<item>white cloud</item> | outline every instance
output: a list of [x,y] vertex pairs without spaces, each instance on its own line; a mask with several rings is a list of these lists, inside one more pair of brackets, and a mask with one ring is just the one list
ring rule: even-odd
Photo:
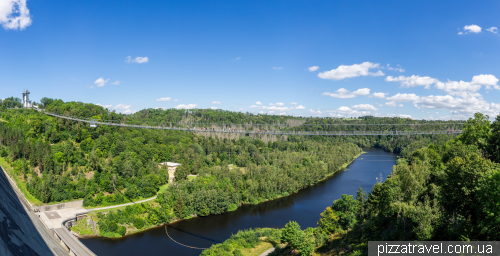
[[111,104],[105,105],[103,105],[99,103],[96,103],[98,104],[94,104],[100,106],[104,108],[110,109],[112,106]]
[[492,27],[488,29],[485,30],[492,32],[493,33],[498,33],[498,28],[496,27]]
[[305,107],[301,105],[298,106],[294,108],[297,109],[301,110],[299,109],[305,109]]
[[473,25],[468,25],[464,26],[464,29],[465,33],[470,33],[468,32],[475,33],[480,33],[482,29],[480,26],[472,24]]
[[319,69],[319,66],[311,66],[313,67],[308,67],[308,70],[311,72],[313,72]]
[[280,106],[284,106],[284,103],[278,102],[280,103],[276,103],[275,105]]
[[119,85],[120,83],[117,79],[115,82],[109,83],[112,85]]
[[425,89],[430,89],[430,85],[439,82],[439,80],[427,76],[423,77],[412,75],[411,77],[401,76],[397,77],[387,76],[385,80],[385,81],[392,82],[400,82],[401,85],[408,88],[411,87],[420,86],[424,86]]
[[239,61],[241,58],[242,57],[238,57],[234,59],[237,61]]
[[29,10],[27,7],[26,0],[2,0],[0,3],[0,23],[5,29],[9,29],[18,30],[16,29],[24,30],[28,26],[30,26],[32,22]]
[[218,101],[213,101],[211,104],[221,105],[222,103]]
[[248,108],[255,108],[261,110],[281,111],[289,111],[293,109],[293,107],[281,107],[273,105],[269,106],[255,105],[253,105]]
[[175,99],[174,102],[177,102],[178,100],[179,99]]
[[137,57],[134,59],[131,58],[131,56],[127,56],[126,61],[124,62],[129,63],[145,63],[149,62],[149,58],[147,57]]
[[273,67],[273,69],[277,70],[281,70],[283,68],[281,67]]
[[436,88],[443,90],[449,93],[464,92],[477,92],[483,85],[488,89],[492,87],[496,89],[500,90],[500,86],[497,85],[499,79],[493,75],[489,74],[481,74],[473,77],[471,82],[459,81],[453,81],[449,80],[446,82],[442,82],[437,79],[426,76],[424,77],[413,75],[410,77],[401,76],[397,77],[388,76],[385,80],[391,82],[400,82],[401,86],[407,87],[424,86],[424,88],[429,89],[431,84],[435,84]]
[[195,104],[181,104],[175,107],[177,109],[192,109],[197,107],[199,105]]
[[105,80],[101,77],[99,78],[93,83],[99,87],[101,87],[105,86],[105,85],[109,80],[110,79]]
[[468,115],[479,112],[493,116],[496,116],[500,111],[500,104],[490,103],[486,102],[479,93],[462,92],[457,98],[451,95],[442,95],[418,96],[414,94],[398,94],[394,96],[386,98],[389,102],[385,105],[392,105],[396,102],[405,102],[412,101],[414,106],[418,108],[431,109],[442,109],[451,110],[451,113],[458,114],[468,114]]
[[291,102],[293,103],[290,103],[290,105],[295,105],[295,106],[299,104],[295,102]]
[[364,96],[369,95],[370,91],[370,89],[366,88],[359,89],[351,93],[351,92],[344,88],[341,88],[336,91],[334,92],[336,93],[325,92],[321,95],[326,96],[328,96],[336,98],[344,98],[344,99],[357,97],[358,96]]
[[161,98],[155,100],[161,102],[166,101],[170,101],[171,99],[171,97],[165,97]]
[[379,110],[372,105],[368,104],[357,104],[359,105],[355,105],[350,108],[354,109],[368,111],[372,110],[374,111]]
[[500,86],[497,85],[499,79],[492,75],[480,74],[482,75],[477,75],[472,78],[471,82],[459,81],[452,81],[448,80],[447,82],[440,82],[436,84],[436,88],[441,89],[447,92],[451,93],[456,91],[461,92],[475,92],[479,90],[483,85],[488,89],[492,87],[500,91]]
[[314,115],[318,116],[322,114],[322,113],[318,107],[318,110],[316,110],[310,109],[309,112],[313,115]]
[[395,95],[390,97],[387,97],[386,100],[390,101],[394,101],[405,102],[418,100],[420,97],[415,94],[409,94],[405,93],[403,94],[399,93]]
[[324,79],[337,80],[341,80],[347,78],[355,77],[360,76],[382,76],[385,74],[380,70],[374,73],[369,71],[370,69],[379,68],[379,63],[364,62],[360,64],[354,64],[349,66],[347,65],[342,65],[335,69],[328,71],[318,73],[318,77]]
[[399,64],[397,65],[398,67],[390,67],[389,63],[388,65],[387,63],[387,68],[390,70],[401,72],[405,72],[405,69],[404,69],[400,67],[399,68]]
[[458,35],[463,35],[463,32],[459,32]]
[[134,111],[132,110],[128,109],[126,110],[122,113],[127,114],[132,114],[138,111]]
[[217,110],[219,108],[212,106],[211,109],[213,110]]
[[398,104],[394,101],[389,101],[385,103],[385,105],[393,107],[402,107],[405,105],[401,104]]
[[258,101],[254,104],[257,105],[261,105],[263,104],[259,101]]
[[389,93],[385,93],[379,92],[378,93],[374,93],[368,97],[379,98],[385,98],[385,96]]
[[123,104],[118,104],[118,105],[114,107],[114,109],[121,110],[127,110],[131,108],[131,105]]
[[332,110],[326,111],[330,116],[335,117],[343,117],[348,116],[346,117],[355,116],[361,116],[365,115],[370,114],[370,111],[360,111],[354,110],[346,106],[342,106],[336,110]]

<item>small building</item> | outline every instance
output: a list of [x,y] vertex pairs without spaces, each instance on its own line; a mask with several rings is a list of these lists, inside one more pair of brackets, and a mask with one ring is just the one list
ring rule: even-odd
[[177,167],[178,166],[182,165],[178,163],[168,162],[162,162],[164,163],[160,163],[160,167],[161,166],[167,165],[169,177],[169,182],[170,184],[173,180],[175,176],[174,174]]

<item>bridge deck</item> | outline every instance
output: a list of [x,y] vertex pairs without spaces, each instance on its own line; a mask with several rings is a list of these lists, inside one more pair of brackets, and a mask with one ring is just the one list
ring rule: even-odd
[[286,135],[319,136],[317,135],[326,136],[388,136],[421,135],[446,134],[452,135],[453,134],[461,134],[462,130],[456,130],[452,129],[429,131],[293,131],[271,130],[249,130],[225,128],[210,128],[206,129],[201,127],[191,128],[180,127],[164,126],[134,125],[128,124],[107,122],[94,120],[88,120],[72,117],[64,116],[48,112],[44,112],[45,114],[57,117],[75,121],[90,123],[93,125],[106,125],[111,126],[135,128],[154,129],[171,130],[186,131],[208,133],[226,133],[247,134],[280,135]]

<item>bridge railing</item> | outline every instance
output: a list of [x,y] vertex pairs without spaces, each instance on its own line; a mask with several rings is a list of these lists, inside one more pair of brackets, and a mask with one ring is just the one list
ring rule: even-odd
[[[372,130],[366,131],[361,131],[357,130],[351,131],[344,130],[336,131],[321,130],[315,131],[308,131],[284,129],[276,129],[272,130],[266,129],[252,129],[254,128],[242,129],[228,128],[220,127],[216,128],[210,127],[211,128],[203,127],[184,127],[161,125],[141,125],[121,123],[112,122],[108,121],[90,120],[66,116],[48,112],[45,112],[46,114],[57,117],[82,122],[91,123],[92,128],[98,125],[103,125],[134,128],[155,129],[187,131],[209,133],[213,132],[222,133],[233,133],[256,134],[281,135],[304,135],[343,136],[354,136],[371,135],[380,136],[403,135],[418,135],[441,134],[462,134],[462,129],[452,129],[425,131],[412,130],[410,131],[402,131],[398,130],[394,131],[385,130],[379,131]],[[393,125],[395,124],[380,124],[382,126]],[[377,125],[375,124],[365,124],[368,125]]]

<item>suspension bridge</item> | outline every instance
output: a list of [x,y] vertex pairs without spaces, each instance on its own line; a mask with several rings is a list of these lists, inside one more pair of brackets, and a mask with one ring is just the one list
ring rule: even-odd
[[[227,124],[222,127],[212,128],[214,127],[204,127],[199,124],[199,127],[180,126],[166,125],[147,125],[141,124],[139,125],[113,122],[94,119],[82,118],[69,116],[43,111],[43,113],[51,116],[79,122],[89,123],[91,127],[95,128],[99,125],[134,128],[172,130],[191,132],[212,133],[224,133],[247,134],[278,135],[299,135],[312,136],[316,135],[327,136],[389,136],[393,135],[398,136],[407,135],[434,135],[438,134],[457,135],[462,133],[461,129],[454,129],[452,126],[445,129],[441,129],[421,131],[387,130],[383,131],[363,130],[349,131],[345,130],[339,131],[303,131],[272,129],[254,129],[226,128],[232,124]],[[418,126],[423,124],[338,124],[340,125],[344,125],[345,127],[354,125],[359,126],[370,126],[374,125],[385,126]],[[451,125],[455,125],[459,128],[461,128],[464,123],[442,123],[448,126]],[[426,125],[437,125],[431,123]],[[258,124],[256,126],[264,126]]]

